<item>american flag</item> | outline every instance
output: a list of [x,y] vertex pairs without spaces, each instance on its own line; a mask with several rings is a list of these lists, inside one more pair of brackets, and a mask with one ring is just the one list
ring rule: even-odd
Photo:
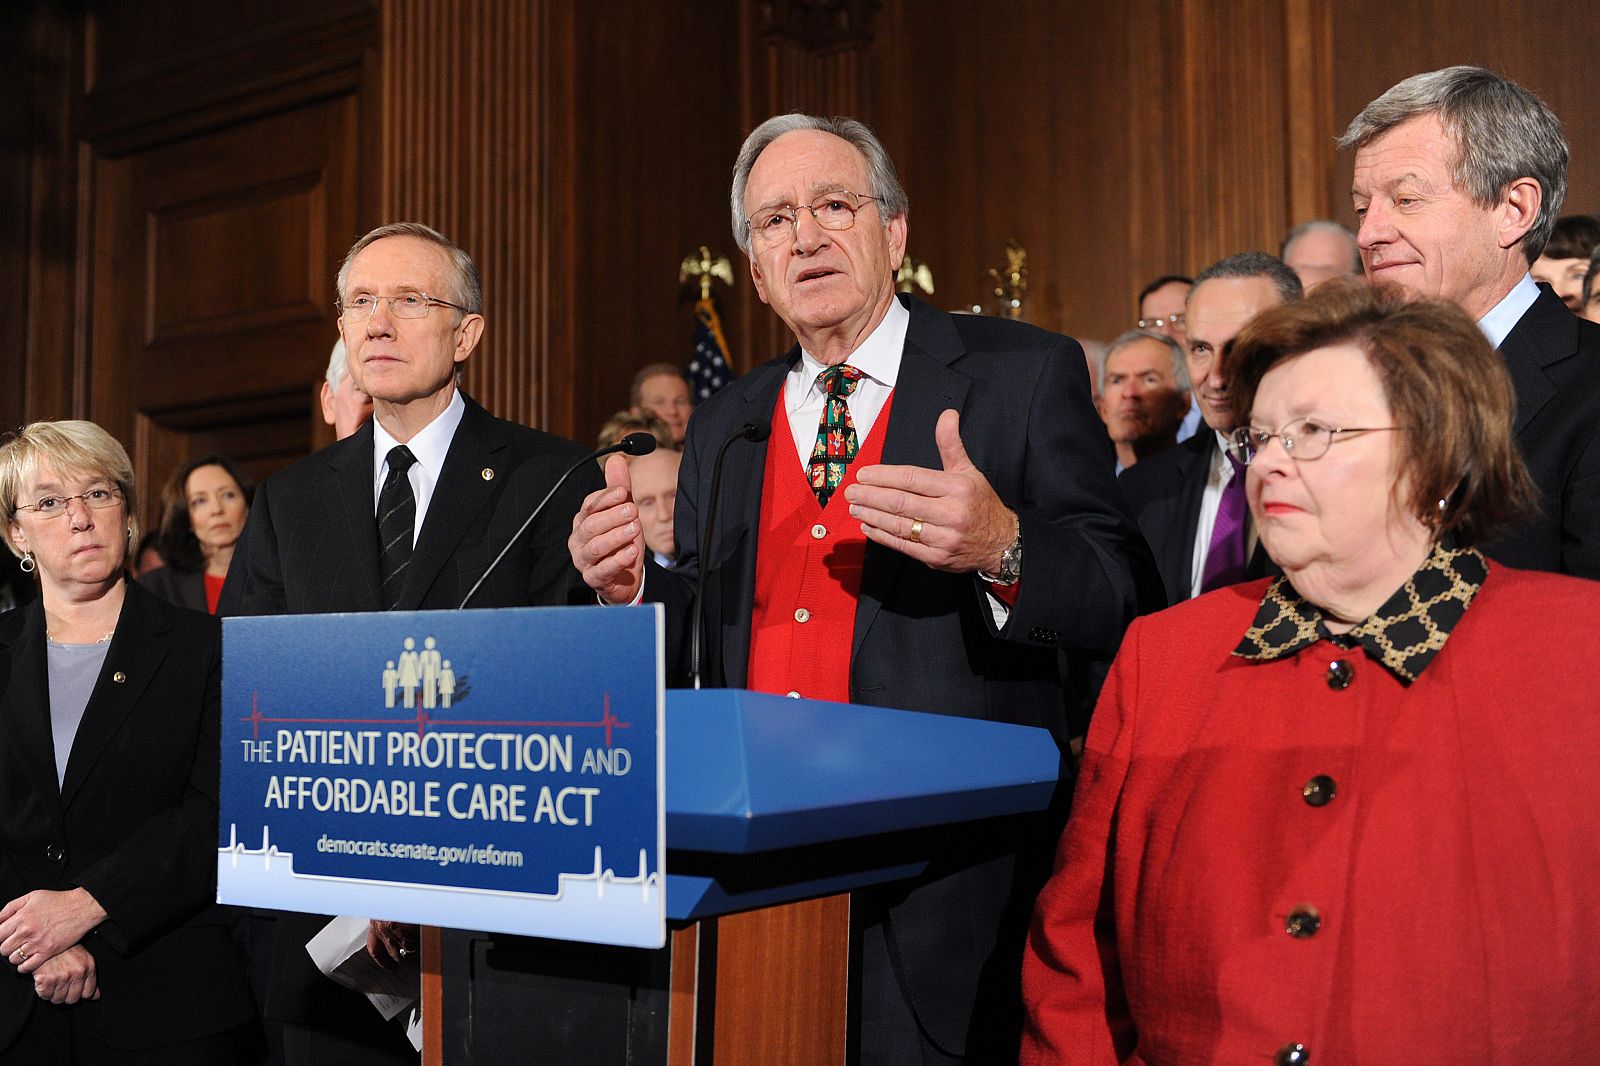
[[703,402],[731,380],[734,376],[728,362],[728,348],[713,298],[705,297],[695,303],[696,324],[694,353],[688,367],[687,375],[696,404]]

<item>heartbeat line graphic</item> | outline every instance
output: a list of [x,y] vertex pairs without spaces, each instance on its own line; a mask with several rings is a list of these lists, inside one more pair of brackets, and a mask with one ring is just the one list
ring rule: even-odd
[[[426,710],[419,708],[414,716],[385,718],[321,717],[284,717],[264,715],[259,705],[259,693],[251,692],[251,714],[238,720],[251,724],[252,738],[258,740],[261,724],[384,725],[416,725],[419,736],[425,734],[429,724],[436,721]],[[474,720],[442,719],[437,720],[452,727],[465,726],[484,728],[515,728],[604,729],[606,748],[612,747],[614,729],[629,729],[630,723],[620,720],[611,712],[610,697],[609,692],[603,695],[602,717],[595,721],[558,721]]]

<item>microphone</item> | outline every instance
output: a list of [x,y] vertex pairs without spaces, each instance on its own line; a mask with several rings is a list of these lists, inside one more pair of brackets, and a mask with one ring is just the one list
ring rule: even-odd
[[758,443],[765,441],[771,435],[771,423],[767,420],[754,420],[743,423],[721,446],[714,460],[710,485],[710,496],[706,509],[706,518],[699,542],[701,563],[698,570],[691,622],[691,686],[698,691],[702,686],[703,645],[704,641],[702,609],[706,588],[708,569],[707,561],[713,557],[711,550],[720,493],[720,482],[725,455],[733,444],[742,440]]
[[657,441],[653,434],[646,432],[635,432],[625,436],[615,443],[592,452],[566,470],[536,506],[464,597],[457,609],[463,609],[516,542],[529,527],[569,477],[588,463],[614,453],[639,456],[651,453],[657,448]]

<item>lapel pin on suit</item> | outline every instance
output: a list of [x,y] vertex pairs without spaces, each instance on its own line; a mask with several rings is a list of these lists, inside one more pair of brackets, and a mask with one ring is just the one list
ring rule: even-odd
[[493,480],[495,476],[495,473],[493,469],[487,467],[482,469],[481,474],[482,479],[487,482]]

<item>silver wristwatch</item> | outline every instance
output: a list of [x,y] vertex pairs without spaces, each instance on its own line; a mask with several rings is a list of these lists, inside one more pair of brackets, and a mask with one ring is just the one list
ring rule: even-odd
[[1022,539],[1019,522],[1018,534],[1004,552],[998,573],[992,574],[985,571],[979,571],[980,578],[988,583],[1000,586],[1010,586],[1015,584],[1021,579]]

